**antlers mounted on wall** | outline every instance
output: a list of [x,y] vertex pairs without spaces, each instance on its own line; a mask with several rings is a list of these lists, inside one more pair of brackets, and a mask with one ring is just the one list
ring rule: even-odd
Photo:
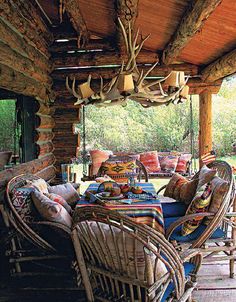
[[127,33],[120,19],[119,20],[119,24],[121,28],[125,44],[127,55],[127,62],[122,62],[119,72],[111,81],[104,85],[103,79],[101,76],[100,85],[100,90],[96,92],[92,90],[90,85],[91,81],[91,75],[84,84],[76,85],[75,77],[70,88],[68,76],[66,79],[66,87],[77,99],[76,105],[82,104],[84,105],[93,104],[99,107],[120,104],[124,106],[127,104],[127,100],[132,100],[140,103],[143,107],[158,106],[165,104],[182,102],[182,100],[187,98],[189,88],[186,84],[189,77],[184,75],[184,72],[180,71],[173,71],[164,78],[153,81],[148,81],[147,78],[150,73],[157,65],[158,61],[150,67],[150,68],[146,73],[138,68],[136,60],[145,42],[150,37],[140,38],[139,29],[133,37],[130,23]]

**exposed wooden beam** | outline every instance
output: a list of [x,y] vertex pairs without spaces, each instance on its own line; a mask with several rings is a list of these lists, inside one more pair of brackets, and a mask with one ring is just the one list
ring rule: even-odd
[[71,39],[67,42],[55,42],[49,47],[49,51],[53,54],[63,54],[68,52],[80,50],[94,50],[98,49],[106,51],[114,51],[114,49],[109,42],[103,39],[97,40],[89,40],[87,46],[86,44],[86,49],[80,48],[78,48],[77,42],[77,38],[75,39]]
[[[102,75],[103,79],[108,80],[114,77],[119,72],[119,68],[115,68],[110,67],[112,68],[93,68],[87,69],[83,68],[76,71],[74,70],[58,70],[54,71],[51,75],[54,80],[58,80],[65,81],[65,80],[67,76],[71,79],[75,78],[76,79],[80,81],[86,80],[90,74],[92,77],[92,79],[99,79]],[[194,76],[198,75],[198,68],[196,65],[188,64],[177,64],[173,65],[168,65],[170,66],[163,65],[157,66],[151,71],[149,75],[150,77],[159,76],[163,76],[163,77],[167,75],[173,70],[179,70],[184,71],[186,75],[189,75]],[[151,66],[140,66],[140,71],[142,68],[145,74]]]
[[136,19],[138,15],[138,6],[139,0],[128,0],[130,1],[124,0],[116,0],[115,2],[115,6],[117,18],[116,22],[117,28],[117,43],[121,53],[125,53],[125,47],[122,33],[118,21],[118,17],[120,18],[127,32],[128,30],[129,22],[132,29],[134,29]]
[[215,9],[223,0],[194,0],[196,1],[191,1],[189,6],[185,12],[183,17],[176,31],[168,44],[165,48],[163,52],[162,60],[164,64],[169,64],[173,63],[176,58],[177,58],[181,51],[193,37],[201,28],[207,19]]
[[209,82],[213,82],[214,81],[225,77],[236,72],[236,49],[218,59],[203,69],[202,73],[202,77],[203,81]]
[[[93,66],[110,65],[114,64],[115,65],[121,65],[122,61],[126,59],[126,57],[121,55],[116,52],[98,52],[100,53],[93,52],[89,52],[87,53],[83,53],[75,55],[70,55],[58,56],[52,59],[52,61],[54,69],[57,68],[66,67]],[[158,59],[158,54],[148,51],[141,51],[137,59],[137,63],[143,64],[150,63],[155,63]]]
[[70,20],[73,27],[77,33],[78,35],[78,46],[79,48],[83,47],[88,43],[90,34],[89,33],[87,29],[87,27],[80,10],[79,5],[79,0],[64,0],[65,9],[68,16]]

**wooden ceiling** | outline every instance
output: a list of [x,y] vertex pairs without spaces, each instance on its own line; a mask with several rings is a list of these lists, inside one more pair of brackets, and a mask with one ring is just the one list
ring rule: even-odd
[[[54,35],[55,42],[51,47],[53,62],[55,71],[62,69],[66,72],[72,73],[72,71],[64,69],[85,66],[82,68],[111,64],[119,64],[122,53],[122,39],[117,24],[118,16],[127,23],[129,17],[136,30],[139,28],[142,36],[151,35],[145,43],[143,49],[138,58],[138,64],[154,63],[159,58],[159,72],[162,64],[171,66],[175,64],[191,64],[198,68],[197,74],[203,81],[212,82],[236,72],[236,0],[230,0],[102,0],[63,0],[65,4],[65,12],[61,24],[59,10],[60,0],[33,0],[40,6],[42,13],[49,22],[49,27]],[[83,53],[76,51],[80,49],[103,49],[102,53]],[[87,42],[78,46],[78,42],[83,34]],[[55,41],[61,38],[70,40],[63,44]],[[191,67],[190,74],[197,77],[191,70],[197,70]],[[152,75],[158,75],[155,69]],[[81,69],[80,73],[87,73]],[[217,74],[216,78],[211,74]]]

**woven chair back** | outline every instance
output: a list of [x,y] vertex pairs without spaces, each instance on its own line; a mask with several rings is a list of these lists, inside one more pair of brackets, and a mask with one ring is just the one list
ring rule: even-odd
[[74,219],[75,226],[73,232],[74,244],[78,259],[80,259],[78,244],[81,245],[87,268],[91,272],[90,279],[90,283],[87,287],[92,286],[92,291],[91,296],[97,296],[105,301],[118,301],[122,296],[124,301],[161,301],[163,294],[170,283],[174,283],[174,289],[177,300],[183,294],[185,281],[183,266],[181,261],[176,251],[170,243],[162,235],[143,225],[138,225],[127,217],[119,214],[115,211],[110,211],[102,207],[96,206],[77,209]]

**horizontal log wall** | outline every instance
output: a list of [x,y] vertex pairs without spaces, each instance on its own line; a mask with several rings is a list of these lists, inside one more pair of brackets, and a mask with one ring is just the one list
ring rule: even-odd
[[49,45],[53,40],[52,36],[40,16],[37,9],[30,0],[22,0],[16,1],[2,0],[0,3],[0,64],[0,87],[17,93],[33,97],[45,103],[53,98],[53,94],[51,89],[52,81],[49,75],[51,68],[49,60],[50,56],[48,49]]
[[52,90],[52,80],[50,74],[51,71],[50,54],[48,50],[49,46],[53,41],[53,36],[44,22],[37,7],[32,0],[20,0],[16,1],[2,0],[0,3],[0,87],[12,92],[35,98],[37,100],[36,113],[36,127],[34,139],[36,145],[37,155],[37,159],[33,161],[21,164],[12,168],[0,172],[0,191],[4,188],[9,180],[16,175],[27,173],[37,174],[48,180],[55,178],[55,167],[54,169],[55,157],[53,154],[54,147],[52,141],[54,134],[52,130],[55,125],[54,119],[52,118],[53,110],[48,104],[54,97]]
[[71,159],[77,155],[77,148],[80,144],[80,136],[74,133],[74,124],[78,124],[80,121],[79,112],[80,108],[74,106],[72,100],[69,102],[65,101],[65,103],[62,98],[58,97],[55,101],[53,108],[55,111],[53,117],[55,121],[55,126],[53,130],[54,137],[52,141],[54,148],[54,153],[56,160],[55,166],[59,174],[60,172],[61,164],[67,163],[71,163]]

